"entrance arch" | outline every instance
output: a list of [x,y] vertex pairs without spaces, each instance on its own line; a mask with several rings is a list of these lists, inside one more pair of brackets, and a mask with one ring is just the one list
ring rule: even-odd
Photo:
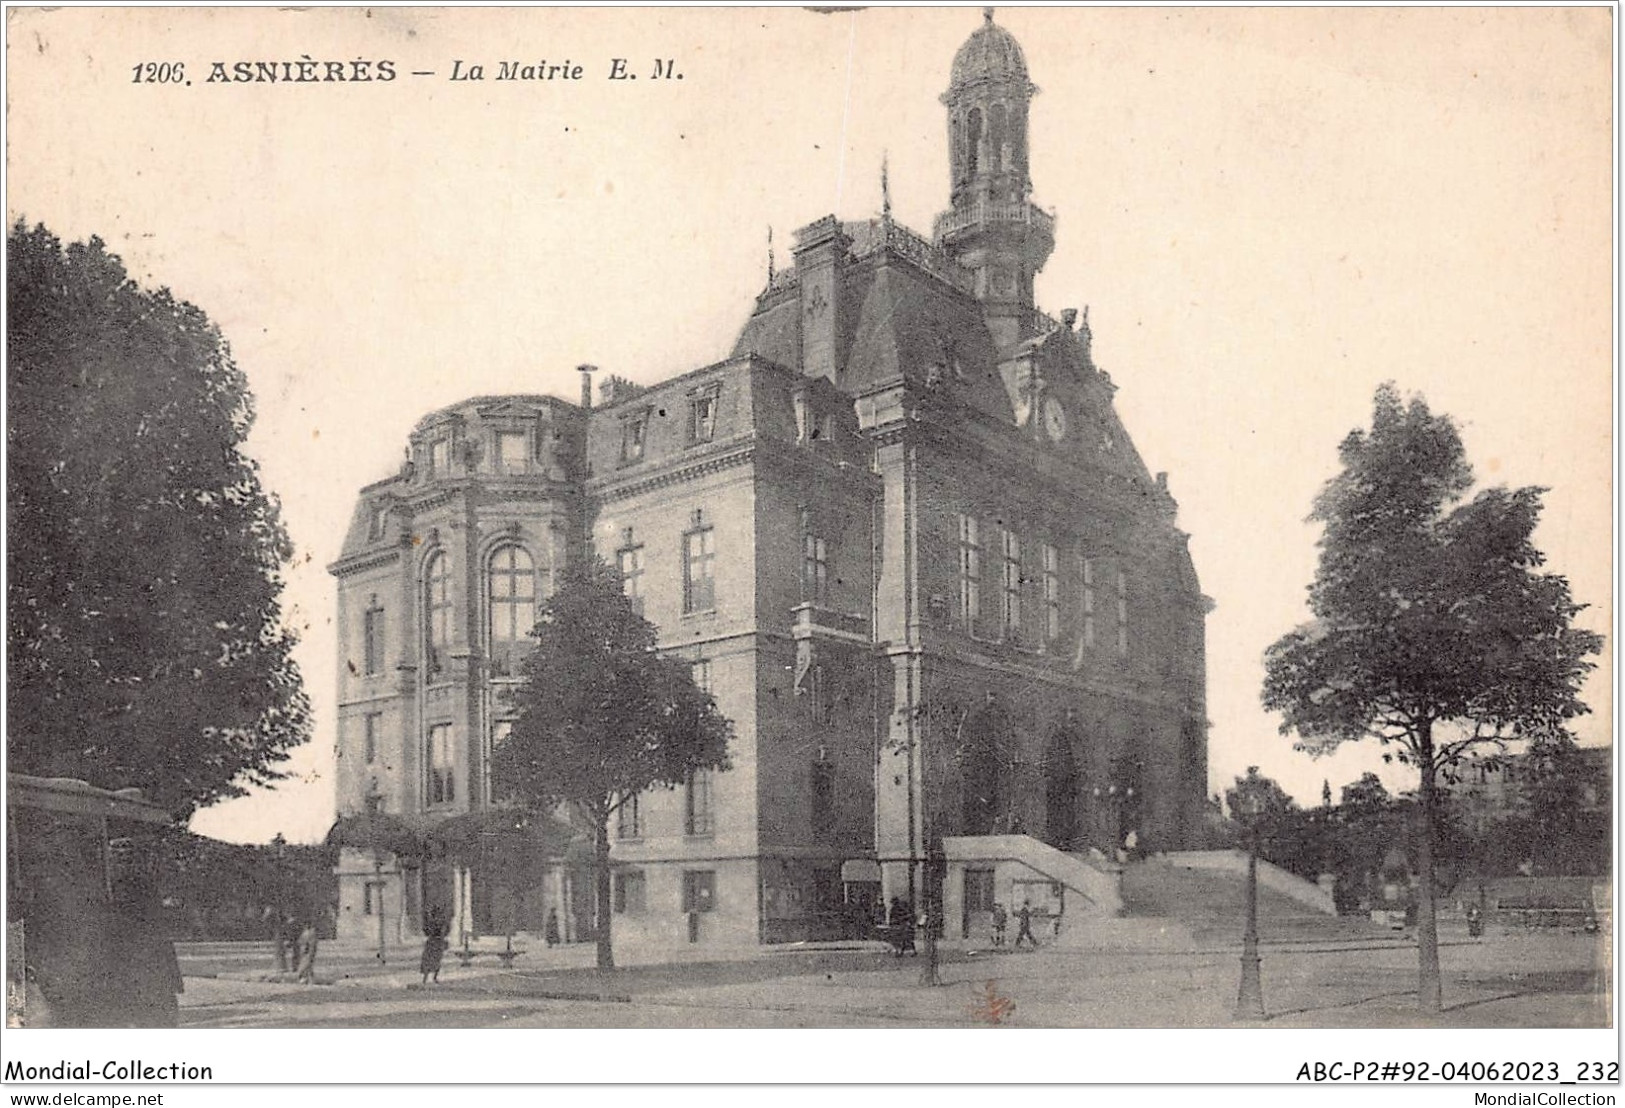
[[961,835],[981,836],[997,833],[1006,805],[1004,794],[1004,752],[1006,745],[1007,719],[997,704],[989,704],[972,716],[965,726],[960,754],[961,798]]
[[1074,753],[1073,735],[1064,729],[1052,734],[1044,753],[1042,765],[1045,795],[1045,842],[1062,850],[1076,849],[1083,830],[1081,807],[1082,801],[1082,778]]

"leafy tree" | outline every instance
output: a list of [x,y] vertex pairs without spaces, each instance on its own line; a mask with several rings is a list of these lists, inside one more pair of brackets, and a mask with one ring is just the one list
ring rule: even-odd
[[[1601,637],[1570,625],[1579,611],[1562,576],[1539,572],[1544,559],[1532,542],[1543,489],[1489,488],[1464,501],[1473,479],[1455,424],[1434,414],[1419,396],[1404,404],[1391,384],[1376,393],[1371,429],[1353,431],[1339,447],[1343,469],[1318,495],[1310,519],[1324,525],[1317,575],[1309,591],[1314,621],[1283,636],[1266,653],[1265,707],[1283,714],[1282,733],[1297,733],[1299,750],[1321,755],[1348,741],[1375,739],[1418,773],[1421,819],[1435,827],[1439,776],[1476,746],[1565,733],[1569,720],[1588,710],[1578,693]],[[1430,1012],[1441,1007],[1434,883],[1433,835],[1418,835],[1421,890],[1418,918],[1420,1006]]]
[[1297,809],[1296,803],[1277,782],[1260,774],[1258,766],[1249,766],[1246,775],[1235,779],[1235,785],[1225,792],[1226,808],[1231,818],[1241,825],[1248,834],[1255,834],[1263,838],[1271,837],[1290,824]]
[[219,332],[202,311],[162,290],[142,290],[98,239],[64,248],[46,229],[17,222],[8,238],[7,362],[9,767],[15,771],[82,778],[103,787],[136,787],[183,818],[198,807],[279,780],[288,749],[308,739],[309,708],[279,609],[282,566],[293,554],[274,499],[261,486],[257,465],[241,452],[255,415],[247,383]]
[[1339,809],[1347,820],[1375,818],[1388,814],[1393,802],[1392,797],[1376,773],[1367,771],[1356,781],[1342,787],[1340,792]]
[[731,725],[717,710],[711,695],[695,686],[688,663],[657,652],[657,630],[631,606],[617,572],[595,557],[566,573],[559,589],[541,610],[533,649],[522,664],[523,681],[510,700],[520,713],[507,740],[493,752],[493,775],[499,795],[536,810],[550,811],[565,804],[594,835],[598,963],[599,969],[613,969],[610,920],[609,819],[622,805],[647,789],[679,787],[696,771],[727,769]]
[[1366,772],[1356,781],[1342,787],[1337,812],[1340,828],[1341,864],[1338,869],[1340,887],[1355,890],[1354,896],[1370,892],[1388,851],[1396,837],[1399,817],[1392,798],[1376,773]]

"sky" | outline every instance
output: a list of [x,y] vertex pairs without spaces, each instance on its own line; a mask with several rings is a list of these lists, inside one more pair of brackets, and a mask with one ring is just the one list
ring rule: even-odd
[[[7,218],[42,222],[65,241],[100,235],[139,279],[199,304],[223,330],[257,397],[258,421],[249,444],[298,549],[284,596],[317,726],[279,787],[199,812],[193,829],[233,841],[318,840],[333,820],[334,560],[359,488],[396,470],[411,426],[427,411],[479,393],[577,393],[577,363],[649,382],[724,358],[764,282],[770,227],[782,262],[795,229],[831,212],[851,220],[877,215],[884,159],[896,218],[925,233],[948,199],[946,125],[940,100],[955,50],[983,19],[968,7],[817,13],[801,9],[10,9]],[[1211,790],[1256,764],[1306,804],[1375,768],[1396,788],[1407,778],[1363,745],[1317,761],[1297,752],[1259,703],[1264,648],[1306,617],[1318,532],[1305,518],[1347,432],[1369,422],[1373,391],[1386,380],[1455,418],[1481,483],[1548,487],[1538,543],[1588,608],[1582,624],[1610,631],[1612,514],[1611,11],[1604,9],[999,9],[997,19],[1020,39],[1036,85],[1030,137],[1034,201],[1057,212],[1056,251],[1036,283],[1041,308],[1089,307],[1096,359],[1118,384],[1117,407],[1149,469],[1167,471],[1204,591],[1217,602],[1207,626]],[[300,61],[394,63],[391,82],[210,83],[213,62]],[[1610,651],[1587,686],[1582,738],[1604,743],[1611,732]],[[499,62],[580,64],[577,80],[494,81]],[[136,82],[144,61],[183,63],[178,82]],[[484,66],[485,81],[451,81],[453,63]],[[655,59],[671,59],[682,79],[652,77]],[[638,80],[608,80],[617,57]]]

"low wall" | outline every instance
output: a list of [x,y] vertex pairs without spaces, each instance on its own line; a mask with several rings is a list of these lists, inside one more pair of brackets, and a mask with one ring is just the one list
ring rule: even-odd
[[1117,867],[1095,866],[1024,835],[951,837],[943,841],[949,867],[943,888],[944,940],[987,946],[995,941],[992,911],[967,904],[967,874],[992,872],[992,897],[1007,913],[1005,941],[1013,944],[1019,924],[1016,913],[1025,904],[1029,906],[1032,928],[1040,942],[1050,942],[1090,921],[1115,919],[1121,908]]

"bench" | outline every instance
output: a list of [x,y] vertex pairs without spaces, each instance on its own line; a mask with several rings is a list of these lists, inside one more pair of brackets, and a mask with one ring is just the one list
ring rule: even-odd
[[515,959],[525,951],[521,948],[509,948],[494,950],[475,948],[454,948],[451,952],[465,969],[477,959],[491,957],[497,958],[505,969],[511,967]]

